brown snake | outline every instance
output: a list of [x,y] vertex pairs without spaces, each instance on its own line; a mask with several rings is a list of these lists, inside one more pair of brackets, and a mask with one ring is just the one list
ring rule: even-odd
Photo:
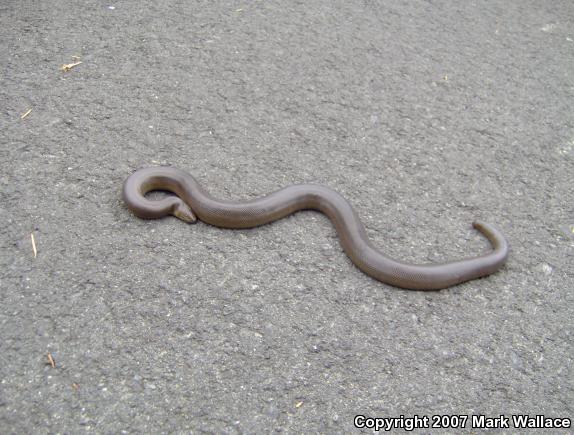
[[[500,269],[508,257],[509,246],[502,234],[491,225],[481,222],[474,222],[473,226],[488,238],[493,247],[492,251],[480,256],[439,264],[416,265],[396,261],[386,256],[374,247],[369,240],[364,227],[355,211],[346,199],[335,191],[325,186],[309,184],[303,185],[292,185],[262,197],[241,202],[213,199],[190,174],[171,167],[152,167],[138,170],[126,179],[123,188],[123,197],[129,209],[137,216],[143,218],[160,218],[171,214],[184,221],[191,223],[196,221],[196,216],[205,223],[224,228],[250,228],[272,222],[302,209],[314,209],[326,214],[334,224],[345,252],[356,266],[370,276],[384,283],[407,289],[428,290],[437,290],[491,274]],[[176,194],[156,201],[145,198],[146,193],[157,190],[168,191]]]

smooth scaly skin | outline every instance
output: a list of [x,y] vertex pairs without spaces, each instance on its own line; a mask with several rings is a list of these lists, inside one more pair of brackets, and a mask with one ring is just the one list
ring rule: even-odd
[[[437,290],[494,273],[505,263],[509,250],[508,244],[500,232],[486,223],[474,222],[473,226],[488,238],[494,249],[485,255],[441,264],[417,265],[398,262],[386,256],[376,249],[368,239],[363,225],[351,205],[336,191],[320,185],[292,185],[260,198],[239,202],[213,199],[190,174],[171,167],[152,167],[138,170],[124,182],[123,197],[129,209],[140,218],[160,218],[171,214],[189,223],[196,222],[196,217],[204,222],[221,228],[250,228],[275,221],[299,210],[310,209],[321,211],[331,219],[339,235],[343,249],[358,268],[379,281],[401,288],[423,290]],[[154,190],[170,191],[177,195],[155,201],[145,198],[145,194]]]

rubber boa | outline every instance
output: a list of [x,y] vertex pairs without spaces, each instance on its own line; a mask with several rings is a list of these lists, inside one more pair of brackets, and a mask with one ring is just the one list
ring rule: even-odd
[[[152,219],[172,215],[191,224],[198,218],[208,224],[224,228],[250,228],[269,223],[301,210],[308,209],[318,210],[328,216],[336,228],[343,249],[355,265],[366,274],[384,283],[401,288],[421,290],[438,290],[470,280],[492,274],[503,266],[508,257],[509,246],[504,237],[495,227],[483,222],[474,222],[473,226],[489,240],[493,249],[484,255],[438,264],[411,264],[397,261],[383,254],[369,241],[364,226],[350,203],[337,192],[325,186],[310,184],[291,185],[262,197],[244,201],[218,200],[209,195],[190,174],[172,167],[151,167],[138,170],[127,178],[123,187],[123,197],[129,209],[140,218]],[[144,196],[154,190],[169,191],[176,195],[157,200],[150,200]]]

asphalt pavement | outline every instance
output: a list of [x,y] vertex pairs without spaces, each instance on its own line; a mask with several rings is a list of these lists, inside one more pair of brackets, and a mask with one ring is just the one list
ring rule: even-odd
[[[0,5],[0,433],[6,434],[57,433],[359,433],[354,417],[470,416],[464,426],[448,417],[446,433],[482,433],[471,416],[540,415],[574,419],[574,271],[574,4],[569,0],[415,1],[236,1],[222,2],[133,0],[22,2],[7,0]],[[440,262],[487,252],[489,245],[470,225],[476,218],[498,226],[512,246],[508,264],[496,274],[444,290],[429,292],[400,290],[370,278],[355,267],[341,249],[331,221],[317,212],[303,212],[252,230],[224,230],[200,223],[190,226],[172,217],[147,222],[131,214],[120,197],[123,180],[138,168],[169,164],[189,172],[217,199],[252,199],[294,183],[320,183],[336,189],[354,205],[374,244],[391,257],[413,263]],[[572,429],[519,430],[511,424],[503,433],[571,433]],[[423,428],[412,433],[442,433],[439,429]]]

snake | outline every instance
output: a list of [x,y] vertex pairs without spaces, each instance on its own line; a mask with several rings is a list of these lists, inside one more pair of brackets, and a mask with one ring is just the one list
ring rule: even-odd
[[[362,271],[378,281],[399,288],[417,290],[439,290],[494,273],[505,264],[509,253],[509,245],[500,231],[491,225],[480,221],[473,222],[473,227],[485,236],[492,246],[491,250],[482,255],[442,263],[414,264],[398,261],[386,255],[374,246],[368,238],[365,227],[351,204],[338,192],[326,186],[315,184],[293,184],[269,194],[253,199],[241,201],[221,200],[213,198],[196,180],[191,174],[171,166],[160,166],[138,169],[124,181],[122,196],[129,210],[140,218],[153,219],[171,215],[188,223],[195,223],[198,219],[207,224],[222,228],[237,229],[251,228],[270,223],[301,210],[314,210],[324,213],[332,222],[338,234],[341,246],[352,262]],[[152,191],[166,191],[175,194],[158,199],[147,198],[146,194]]]

